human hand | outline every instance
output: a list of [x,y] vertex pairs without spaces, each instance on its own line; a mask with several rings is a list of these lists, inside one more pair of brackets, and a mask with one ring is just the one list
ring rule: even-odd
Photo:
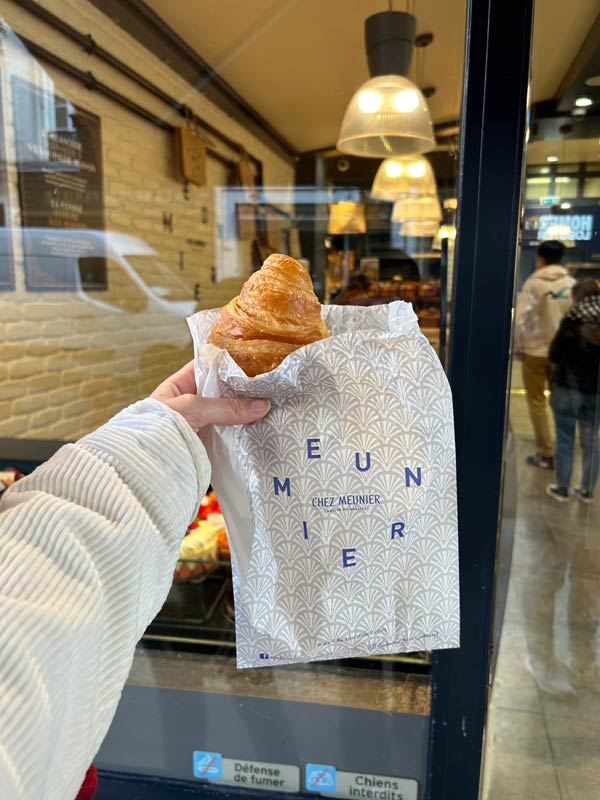
[[161,383],[151,396],[169,407],[183,416],[193,430],[197,433],[206,426],[213,424],[243,424],[253,422],[265,416],[270,407],[270,401],[261,399],[221,398],[206,398],[197,396],[194,372],[194,362],[190,360],[188,364]]

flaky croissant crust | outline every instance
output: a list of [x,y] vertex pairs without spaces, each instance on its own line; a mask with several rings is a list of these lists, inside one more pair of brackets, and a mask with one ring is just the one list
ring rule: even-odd
[[326,338],[329,334],[321,318],[321,306],[313,290],[310,277],[302,265],[292,258],[281,254],[273,254],[267,258],[262,267],[247,280],[238,296],[223,308],[210,334],[208,342],[227,351],[250,378],[276,368],[287,355],[304,345]]

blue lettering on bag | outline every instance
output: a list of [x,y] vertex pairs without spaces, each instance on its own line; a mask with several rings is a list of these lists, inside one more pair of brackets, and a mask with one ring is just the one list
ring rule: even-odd
[[321,459],[320,448],[320,438],[311,438],[306,440],[307,446],[307,457],[310,459]]
[[371,467],[371,455],[368,451],[365,453],[366,461],[365,467],[361,466],[360,459],[360,453],[358,452],[355,453],[355,461],[356,467],[358,471],[364,472],[368,471]]
[[277,497],[281,491],[286,493],[289,498],[291,495],[290,479],[287,476],[282,484],[277,477],[274,477],[274,492]]
[[344,568],[351,567],[356,565],[356,548],[342,548],[342,564]]
[[415,485],[420,486],[422,482],[422,468],[418,467],[416,470],[416,475],[410,470],[407,466],[405,469],[405,484],[408,488],[411,484],[411,479]]
[[307,540],[308,540],[308,532],[307,523],[304,519],[303,524],[303,531],[304,539]]
[[403,533],[405,526],[405,522],[393,522],[391,528],[391,541],[397,536],[404,539],[404,533]]

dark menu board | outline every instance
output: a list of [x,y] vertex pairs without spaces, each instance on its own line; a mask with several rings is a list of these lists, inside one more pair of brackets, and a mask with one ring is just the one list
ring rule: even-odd
[[106,289],[106,257],[105,248],[104,223],[101,123],[100,118],[57,95],[47,86],[40,86],[13,75],[11,82],[17,168],[22,219],[26,285],[29,290]]

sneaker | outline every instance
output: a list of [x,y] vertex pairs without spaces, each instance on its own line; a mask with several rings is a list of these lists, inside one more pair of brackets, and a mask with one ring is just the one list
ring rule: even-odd
[[552,484],[547,486],[546,490],[546,494],[552,498],[556,501],[560,503],[567,503],[569,499],[569,493],[567,487],[560,486]]
[[542,469],[550,470],[554,470],[554,461],[552,456],[544,456],[538,453],[534,455],[527,456],[526,461],[527,465],[538,467]]
[[579,500],[587,504],[593,503],[593,494],[589,491],[585,491],[578,487],[573,490],[574,496]]
[[527,656],[525,660],[524,666],[532,676],[540,689],[548,694],[566,696],[571,695],[575,695],[576,691],[569,679],[568,673],[561,665],[555,664],[543,664],[535,662]]

